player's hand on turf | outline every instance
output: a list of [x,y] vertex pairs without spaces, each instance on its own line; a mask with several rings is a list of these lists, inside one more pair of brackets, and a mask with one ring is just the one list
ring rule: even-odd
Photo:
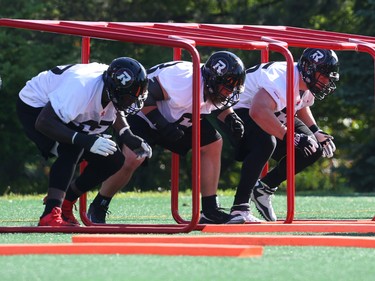
[[333,141],[334,137],[321,130],[319,130],[314,133],[314,134],[321,146],[322,146],[323,152],[322,156],[325,157],[329,158],[333,157],[333,155],[336,149],[336,147]]
[[137,156],[137,159],[143,158],[148,157],[146,158],[151,158],[152,156],[152,148],[141,138],[140,137],[133,134],[130,129],[127,129],[120,135],[119,140],[124,144],[130,148]]

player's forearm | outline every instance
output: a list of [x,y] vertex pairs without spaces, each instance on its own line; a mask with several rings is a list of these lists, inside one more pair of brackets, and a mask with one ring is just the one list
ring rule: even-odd
[[119,132],[125,128],[125,129],[130,127],[127,121],[125,116],[122,113],[118,112],[117,111],[116,118],[116,119],[113,125],[113,128],[118,132]]
[[225,109],[226,110],[220,112],[217,116],[217,117],[220,121],[224,122],[225,119],[229,114],[234,112],[232,108],[229,108]]
[[274,113],[271,109],[263,108],[257,108],[259,109],[249,111],[249,113],[251,117],[263,131],[280,139],[281,140],[283,139],[286,133],[287,128],[277,119]]
[[35,124],[35,128],[43,134],[52,139],[59,142],[64,143],[72,143],[73,136],[76,132],[65,125],[59,118],[55,113],[52,107],[48,103],[39,115]]
[[316,124],[315,118],[314,117],[311,111],[310,107],[306,107],[304,108],[303,108],[298,111],[297,112],[297,117],[308,127],[310,127],[312,125]]

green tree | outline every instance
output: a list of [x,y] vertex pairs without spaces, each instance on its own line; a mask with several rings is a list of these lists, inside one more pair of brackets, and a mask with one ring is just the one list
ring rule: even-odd
[[[271,0],[204,0],[200,1],[186,0],[179,1],[111,0],[72,1],[48,0],[41,1],[29,0],[12,1],[8,0],[0,0],[0,17],[7,18],[78,21],[162,22],[262,25],[290,26],[374,36],[374,14],[375,2],[371,0],[298,1],[294,0],[279,1]],[[0,27],[0,40],[2,48],[0,54],[0,72],[3,82],[0,97],[0,194],[4,193],[10,185],[10,191],[23,193],[42,192],[46,190],[49,163],[44,161],[39,157],[36,149],[23,133],[17,119],[15,111],[15,102],[19,91],[28,80],[39,72],[59,64],[74,63],[80,62],[81,37]],[[337,92],[331,97],[323,102],[317,102],[313,109],[320,125],[326,130],[334,134],[338,149],[334,161],[324,159],[297,177],[297,188],[314,190],[320,188],[337,190],[343,187],[351,187],[361,191],[374,191],[375,177],[372,172],[374,168],[374,69],[373,58],[366,54],[351,52],[338,52],[341,65],[341,76]],[[113,58],[124,55],[137,58],[147,67],[172,59],[172,48],[95,39],[91,39],[91,61],[110,62]],[[154,157],[148,161],[148,165],[139,169],[127,189],[152,189],[160,186],[166,189],[170,173],[170,154],[158,148],[154,153]],[[233,152],[228,142],[224,139],[222,174],[219,188],[234,188],[239,177],[240,163],[234,161],[232,157]],[[182,188],[190,188],[191,179],[190,154],[181,158],[180,182]],[[238,54],[248,67],[259,62],[259,52],[232,50]],[[203,62],[215,48],[198,47]],[[302,52],[302,48],[290,48],[297,59]],[[276,53],[270,53],[270,60],[284,59]],[[184,52],[183,59],[190,59],[189,55]],[[141,176],[146,172],[150,177]]]

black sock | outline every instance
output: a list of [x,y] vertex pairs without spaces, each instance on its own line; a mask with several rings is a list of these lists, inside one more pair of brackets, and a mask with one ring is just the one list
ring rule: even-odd
[[75,182],[72,182],[66,192],[65,199],[69,201],[73,202],[79,198],[83,193],[76,185]]
[[55,207],[61,207],[62,203],[62,200],[54,199],[49,199],[47,201],[46,200],[45,209],[41,217],[41,218],[50,213],[51,213],[52,209]]
[[204,212],[210,210],[216,209],[218,208],[217,195],[212,195],[210,196],[202,197],[202,211]]
[[93,201],[92,204],[96,206],[101,206],[108,207],[110,203],[112,198],[110,197],[108,197],[102,196],[99,192]]

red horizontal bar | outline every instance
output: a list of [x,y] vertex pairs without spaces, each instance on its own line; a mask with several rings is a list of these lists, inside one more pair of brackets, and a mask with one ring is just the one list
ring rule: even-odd
[[268,223],[254,224],[232,225],[206,225],[201,232],[233,233],[242,233],[247,232],[251,233],[256,232],[333,232],[331,233],[340,232],[344,232],[371,233],[375,233],[375,224],[331,224],[317,223],[305,224],[301,223],[297,224],[291,223],[285,223],[281,224],[277,223],[267,222]]
[[275,235],[216,235],[194,236],[180,236],[140,235],[76,235],[72,237],[72,243],[182,243],[186,244],[191,243],[196,244],[200,243],[205,244],[248,245],[275,246],[324,246],[347,247],[375,248],[375,237],[366,237],[330,236],[324,236],[286,235],[279,236]]
[[195,256],[221,256],[244,257],[252,257],[261,256],[263,253],[263,247],[259,246],[239,245],[200,244],[152,243],[76,243],[74,244],[58,243],[56,244],[4,244],[0,245],[0,255],[36,255],[47,254],[51,255],[64,254],[73,254],[77,255],[88,254],[104,254],[149,255],[162,255]]

